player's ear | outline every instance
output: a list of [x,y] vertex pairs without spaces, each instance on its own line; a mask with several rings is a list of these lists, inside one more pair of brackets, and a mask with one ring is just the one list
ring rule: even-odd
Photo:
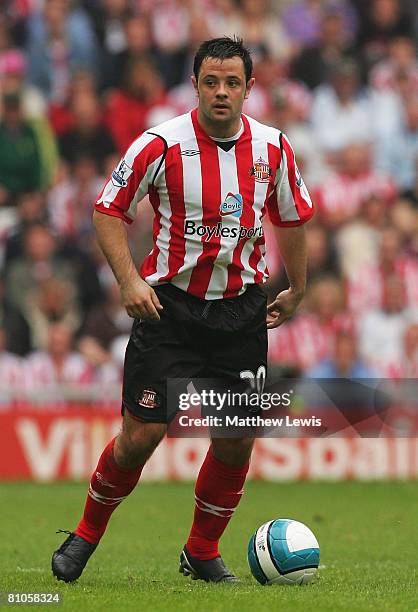
[[251,90],[254,85],[255,81],[255,80],[254,76],[247,81],[246,87],[245,98],[246,99],[249,97]]
[[198,94],[198,86],[196,78],[194,74],[192,75],[191,76],[191,81],[193,85],[194,89],[196,93],[197,96]]

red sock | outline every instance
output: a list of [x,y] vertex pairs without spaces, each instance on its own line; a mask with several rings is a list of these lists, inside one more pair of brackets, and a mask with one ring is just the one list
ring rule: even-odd
[[88,494],[83,515],[76,529],[75,533],[93,544],[97,544],[104,533],[111,515],[116,508],[134,489],[142,472],[143,465],[131,470],[126,470],[119,467],[114,460],[113,448],[115,441],[115,437],[105,448],[100,458],[97,466],[91,478]]
[[243,492],[244,483],[249,467],[249,462],[242,466],[230,466],[215,458],[210,447],[200,471],[196,482],[195,497],[196,502],[193,523],[186,546],[191,555],[203,560],[212,559],[219,555],[218,544],[220,538],[226,528],[235,509],[238,505]]

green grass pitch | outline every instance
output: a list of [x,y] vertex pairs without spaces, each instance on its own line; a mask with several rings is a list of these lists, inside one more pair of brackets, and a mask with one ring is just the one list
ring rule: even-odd
[[[203,612],[277,610],[304,611],[401,611],[418,610],[418,498],[417,483],[277,483],[249,482],[246,487],[246,493],[223,539],[221,549],[225,562],[243,578],[239,585],[210,585],[184,577],[178,573],[178,555],[189,529],[193,506],[193,485],[180,483],[141,484],[113,515],[108,531],[79,581],[71,586],[54,580],[50,571],[50,555],[66,535],[54,533],[57,528],[73,529],[83,507],[86,483],[44,484],[22,483],[0,484],[1,513],[0,564],[0,591],[27,592],[60,592],[63,596],[63,610],[147,611],[199,610]],[[272,586],[263,588],[251,577],[246,559],[246,546],[251,533],[264,521],[278,517],[299,519],[312,528],[321,545],[321,567],[314,581],[305,587]]]

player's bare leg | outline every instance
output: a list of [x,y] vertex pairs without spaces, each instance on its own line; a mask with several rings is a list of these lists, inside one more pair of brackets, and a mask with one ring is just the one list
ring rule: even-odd
[[126,411],[123,419],[122,430],[119,435],[110,442],[104,450],[91,479],[83,516],[74,532],[69,532],[69,536],[58,550],[54,552],[52,559],[52,570],[57,579],[72,582],[80,576],[87,562],[103,535],[111,515],[115,509],[134,489],[140,477],[143,467],[165,434],[167,425],[159,423],[146,423],[130,416]]
[[212,438],[212,446],[214,457],[226,464],[233,466],[242,466],[249,463],[254,443],[254,438],[247,437],[245,438]]
[[250,458],[254,442],[254,438],[226,439],[213,438],[204,462],[200,470],[195,489],[195,509],[193,523],[189,537],[180,557],[180,572],[190,576],[194,579],[201,579],[212,582],[235,582],[239,579],[227,569],[220,556],[218,548],[219,541],[240,501],[246,476],[248,471]]
[[115,438],[114,453],[114,459],[121,469],[133,469],[141,465],[144,465],[151,456],[166,433],[167,427],[165,423],[147,423],[132,417],[126,410],[122,424],[122,430],[119,435]]

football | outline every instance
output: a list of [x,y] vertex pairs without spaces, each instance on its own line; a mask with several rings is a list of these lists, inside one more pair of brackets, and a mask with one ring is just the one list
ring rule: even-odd
[[320,552],[318,541],[310,529],[302,523],[291,519],[275,519],[267,522],[260,526],[251,537],[248,547],[248,560],[251,571],[256,580],[264,585],[270,584],[305,585],[312,579],[318,568]]

